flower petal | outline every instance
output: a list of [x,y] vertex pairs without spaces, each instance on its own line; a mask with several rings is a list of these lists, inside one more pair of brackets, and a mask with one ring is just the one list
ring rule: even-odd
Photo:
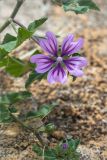
[[65,46],[62,51],[62,56],[68,55],[69,53],[69,55],[75,53],[79,51],[83,46],[84,41],[83,38],[79,38],[77,42],[68,41],[67,46],[65,44]]
[[75,56],[68,59],[69,60],[64,60],[64,62],[70,64],[68,65],[76,66],[80,68],[87,66],[87,62],[88,63],[86,58],[84,57],[79,56]]
[[54,80],[52,72],[53,72],[53,69],[51,69],[48,73],[47,78],[48,82],[52,84],[53,83],[55,83],[55,80]]
[[59,82],[63,84],[65,81],[66,83],[67,78],[67,75],[65,71],[59,63],[57,66],[50,70],[49,74],[48,72],[48,77],[47,78],[49,83],[52,83]]
[[69,71],[71,75],[78,77],[80,77],[84,75],[83,71],[79,69],[75,69],[71,71]]
[[84,43],[84,39],[83,38],[79,38],[77,42],[75,42],[75,46],[73,48],[70,52],[70,54],[76,53],[77,52],[82,48]]
[[33,55],[30,60],[32,63],[36,63],[37,65],[36,69],[35,70],[39,73],[44,73],[48,71],[50,69],[51,69],[52,66],[54,62],[54,60],[53,60],[48,56],[46,56],[42,54],[35,54],[37,55]]
[[65,37],[62,43],[61,49],[62,53],[62,55],[63,55],[67,48],[72,42],[74,37],[73,34],[69,34],[69,35]]
[[47,32],[46,35],[46,39],[41,39],[40,38],[39,43],[42,49],[48,53],[53,55],[56,56],[57,54],[58,49],[58,45],[57,40],[55,36],[52,32]]
[[35,69],[38,73],[44,73],[48,71],[52,68],[52,63],[44,64],[46,63],[39,63]]
[[79,77],[84,75],[83,71],[77,66],[74,66],[68,63],[65,63],[66,67],[70,74],[74,76]]
[[45,62],[43,63],[53,61],[50,57],[42,54],[37,54],[32,56],[31,55],[30,62],[33,63],[38,63]]
[[52,47],[53,49],[54,47],[56,54],[58,50],[58,44],[56,36],[51,32],[47,32],[46,35],[48,39],[49,40]]

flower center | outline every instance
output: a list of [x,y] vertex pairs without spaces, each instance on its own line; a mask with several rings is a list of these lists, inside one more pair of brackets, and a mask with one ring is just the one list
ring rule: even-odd
[[63,60],[63,58],[59,56],[59,58],[58,56],[56,60],[58,61],[56,62],[62,62]]

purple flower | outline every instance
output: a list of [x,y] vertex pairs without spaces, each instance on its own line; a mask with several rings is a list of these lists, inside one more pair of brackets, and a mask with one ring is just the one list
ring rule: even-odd
[[62,146],[62,147],[65,151],[68,147],[68,144],[66,143],[65,142]]
[[74,36],[71,34],[68,35],[64,40],[61,47],[61,50],[58,50],[58,44],[57,40],[55,36],[52,32],[47,32],[46,35],[46,39],[41,39],[39,40],[39,44],[41,47],[47,54],[37,54],[32,56],[30,60],[32,62],[30,63],[35,63],[37,66],[35,70],[39,73],[43,73],[48,72],[47,79],[49,83],[53,83],[58,82],[63,83],[67,81],[67,74],[69,71],[70,75],[72,75],[78,77],[83,75],[83,73],[82,68],[86,66],[87,65],[87,61],[86,58],[79,56],[72,56],[73,54],[78,52],[83,46],[83,39],[81,38],[79,38],[77,42],[74,42],[73,40]]

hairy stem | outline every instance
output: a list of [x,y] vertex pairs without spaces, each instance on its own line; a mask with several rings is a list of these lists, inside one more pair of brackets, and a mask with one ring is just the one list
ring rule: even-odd
[[37,138],[43,147],[45,146],[45,144],[42,138],[39,133],[32,128],[26,125],[13,114],[9,111],[10,114],[12,118],[24,128],[28,131],[32,132]]
[[11,22],[10,23],[10,19],[13,19],[15,17],[21,6],[25,0],[17,0],[17,1],[16,5],[14,9],[9,17],[0,28],[0,34],[4,29],[5,31],[5,27],[6,29],[8,25],[9,26]]

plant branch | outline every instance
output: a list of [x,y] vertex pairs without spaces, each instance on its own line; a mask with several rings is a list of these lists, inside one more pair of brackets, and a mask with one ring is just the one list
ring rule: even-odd
[[[22,27],[26,29],[26,27],[21,23],[14,19],[12,19],[10,20],[19,26]],[[32,36],[31,39],[38,44],[38,37],[34,36]]]
[[6,29],[8,25],[9,26],[11,22],[10,23],[10,19],[13,19],[15,17],[21,6],[25,0],[17,0],[16,6],[15,7],[12,12],[10,16],[4,23],[0,28],[0,34],[4,29],[5,31],[5,27]]
[[10,109],[9,112],[12,118],[24,128],[28,131],[32,132],[37,138],[41,144],[43,148],[45,145],[45,144],[39,133],[32,128],[26,125],[13,114],[10,112]]

